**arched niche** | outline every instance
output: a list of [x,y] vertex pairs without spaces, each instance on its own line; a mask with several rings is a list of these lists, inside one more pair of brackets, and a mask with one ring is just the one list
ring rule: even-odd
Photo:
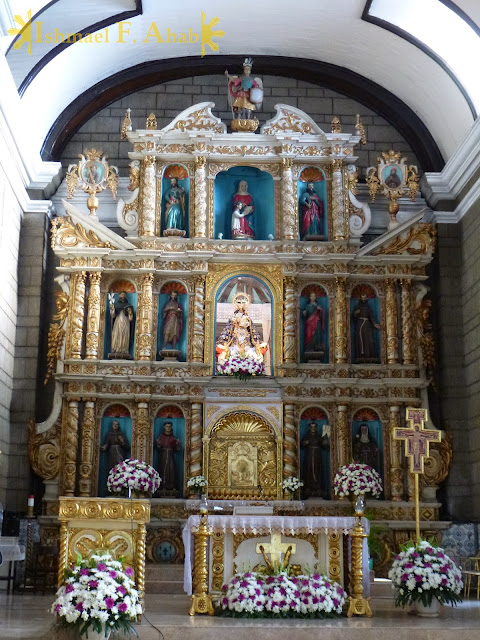
[[381,362],[381,334],[379,328],[375,326],[381,324],[381,310],[379,297],[377,292],[373,286],[369,284],[358,284],[353,288],[350,299],[351,355],[352,363],[357,364],[377,364]]
[[[125,280],[117,280],[111,283],[105,299],[104,351],[104,359],[134,359],[136,314],[137,308],[137,295],[135,287],[132,282]],[[129,331],[128,340],[128,350],[124,353],[114,352],[112,348],[112,332],[114,335],[114,326],[121,314],[126,316]],[[126,312],[130,306],[133,312],[131,321]],[[115,317],[112,317],[111,311],[113,305]],[[122,305],[122,297],[126,299]]]
[[[224,340],[232,325],[232,319],[237,309],[234,303],[238,294],[245,294],[249,300],[247,312],[251,320],[253,331],[257,333],[262,343],[266,343],[266,350],[264,354],[265,371],[266,375],[272,375],[273,351],[273,296],[271,290],[263,280],[255,276],[247,274],[240,274],[227,279],[217,290],[215,298],[215,312],[214,345],[216,346]],[[218,373],[216,367],[214,373]]]
[[[300,478],[305,483],[301,493],[307,498],[312,497],[331,498],[331,438],[329,418],[325,410],[321,407],[313,406],[305,409],[300,416],[299,440],[300,460]],[[311,426],[315,424],[315,432]]]
[[328,240],[328,213],[327,184],[325,175],[322,169],[318,167],[308,166],[301,171],[297,184],[299,215],[299,236],[302,241],[321,241]]
[[98,478],[98,495],[102,497],[108,495],[107,486],[107,482],[108,474],[111,468],[123,460],[129,458],[131,454],[132,434],[132,420],[130,412],[128,408],[121,404],[112,404],[106,408],[101,419],[100,438],[100,448]]
[[244,239],[267,240],[275,235],[275,210],[274,183],[272,175],[255,167],[249,166],[236,166],[217,174],[214,184],[214,238],[236,239],[232,234],[232,219],[234,198],[239,190],[239,186],[242,181],[246,181],[248,186],[248,192],[252,200],[251,204],[254,208],[253,212],[245,217],[249,227],[253,232],[253,236]]
[[[173,498],[183,497],[184,489],[184,468],[186,439],[185,434],[185,418],[181,409],[175,405],[165,405],[159,409],[154,419],[153,450],[153,465],[162,479],[162,483],[156,496]],[[165,425],[171,423],[171,434],[178,444],[168,438],[162,442],[158,439],[165,435]],[[174,470],[174,478],[173,487],[171,487],[172,480],[171,475],[170,456],[173,456]],[[164,475],[169,474],[168,481]]]
[[[157,356],[157,360],[162,360],[166,357],[169,359],[175,359],[183,362],[186,361],[187,355],[188,328],[187,324],[188,316],[188,295],[186,287],[183,283],[176,281],[170,281],[163,284],[160,290],[158,302]],[[172,341],[172,336],[176,337],[177,341],[174,348],[172,342],[167,342],[167,339]],[[178,356],[168,352],[171,351],[179,351]],[[182,314],[176,312],[176,308],[178,304]]]
[[300,317],[299,324],[300,328],[299,335],[300,362],[312,362],[329,363],[329,299],[326,290],[320,284],[309,284],[302,290],[299,301],[299,309]]
[[279,499],[282,495],[280,484],[282,464],[282,448],[281,439],[276,437],[275,430],[261,415],[245,410],[227,413],[217,421],[209,432],[204,445],[204,472],[207,476],[209,497],[219,499]]
[[183,165],[179,163],[166,165],[162,174],[161,181],[161,212],[160,229],[161,235],[166,236],[189,237],[190,211],[190,179],[187,168]]
[[[383,425],[379,415],[374,409],[365,406],[354,413],[352,421],[352,456],[354,461],[363,463],[373,467],[379,474],[383,481],[385,476],[384,471],[384,465],[385,461],[384,450]],[[368,429],[362,429],[362,425],[367,425]],[[368,434],[364,433],[368,430]]]

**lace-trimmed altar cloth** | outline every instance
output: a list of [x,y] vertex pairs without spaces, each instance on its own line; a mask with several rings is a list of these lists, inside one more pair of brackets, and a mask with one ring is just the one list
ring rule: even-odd
[[[326,535],[337,532],[347,536],[349,532],[355,525],[355,517],[268,516],[208,515],[208,522],[211,532],[235,533],[248,533],[268,535],[272,532],[279,532],[286,536],[295,536],[295,533],[319,533],[324,532]],[[182,535],[185,551],[184,589],[187,594],[192,594],[192,565],[194,549],[193,532],[197,531],[200,521],[200,515],[191,515],[183,529]],[[368,547],[366,537],[363,543],[363,581],[365,596],[369,593]],[[369,532],[369,521],[364,517],[362,521],[365,533]]]
[[12,537],[0,536],[0,564],[12,561],[23,560],[25,559],[25,545],[18,545],[18,537]]

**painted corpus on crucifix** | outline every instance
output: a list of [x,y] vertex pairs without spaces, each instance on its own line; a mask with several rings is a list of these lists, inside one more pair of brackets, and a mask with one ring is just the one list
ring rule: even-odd
[[[288,566],[291,555],[296,553],[296,544],[281,543],[281,533],[276,532],[272,532],[270,543],[260,543],[256,545],[256,553],[262,553],[266,564],[269,569],[272,570],[280,568],[284,569]],[[267,555],[270,552],[271,558],[269,559]],[[282,563],[282,555],[285,554],[284,558]]]
[[410,460],[410,469],[411,473],[424,474],[424,458],[429,456],[429,446],[430,442],[441,442],[441,432],[437,430],[429,430],[424,428],[424,422],[426,419],[426,410],[411,409],[407,409],[407,421],[411,426],[404,428],[395,428],[394,439],[405,441],[405,454]]

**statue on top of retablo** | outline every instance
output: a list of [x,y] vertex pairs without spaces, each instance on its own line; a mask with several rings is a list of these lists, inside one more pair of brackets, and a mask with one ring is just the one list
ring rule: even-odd
[[228,70],[224,71],[228,81],[228,94],[229,102],[234,118],[231,124],[232,131],[242,131],[255,132],[260,123],[253,112],[259,110],[263,101],[263,84],[260,78],[251,78],[251,71],[253,62],[251,58],[246,58],[243,64],[244,73],[241,77],[229,75]]

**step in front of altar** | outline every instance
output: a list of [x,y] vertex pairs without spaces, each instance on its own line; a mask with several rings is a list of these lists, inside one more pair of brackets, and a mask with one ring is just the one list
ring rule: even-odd
[[393,591],[391,580],[386,579],[382,578],[376,578],[370,582],[370,597],[373,599],[391,600],[393,603],[394,599],[394,589]]
[[148,563],[146,567],[145,594],[184,594],[184,564],[164,564]]

